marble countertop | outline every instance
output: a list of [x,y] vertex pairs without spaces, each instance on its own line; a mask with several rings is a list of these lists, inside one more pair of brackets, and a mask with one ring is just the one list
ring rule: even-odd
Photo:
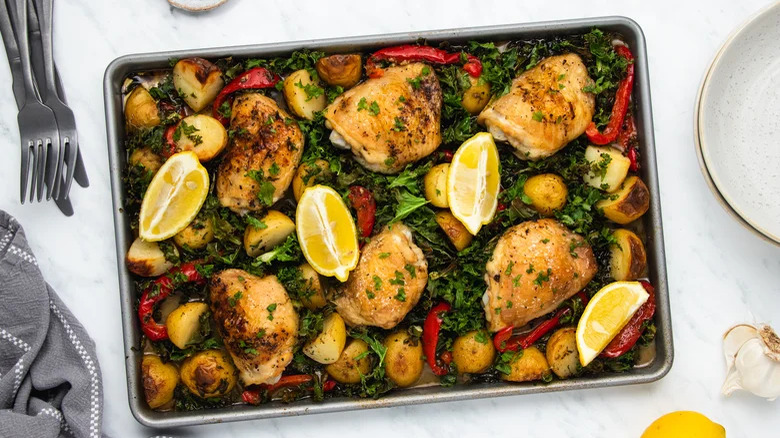
[[[636,437],[654,418],[673,410],[698,410],[725,426],[730,436],[767,436],[767,431],[780,429],[777,405],[741,393],[725,399],[719,392],[725,373],[720,340],[723,332],[736,322],[780,322],[780,248],[768,244],[740,226],[716,203],[700,172],[693,145],[693,107],[700,81],[711,59],[732,29],[769,2],[762,0],[652,1],[594,1],[517,2],[486,0],[454,2],[443,0],[383,2],[252,0],[231,0],[215,11],[195,16],[170,8],[165,0],[147,0],[142,2],[62,0],[55,2],[55,51],[67,95],[77,119],[80,140],[91,182],[87,191],[73,184],[74,217],[65,218],[52,203],[20,205],[18,199],[19,148],[15,106],[9,85],[0,96],[0,176],[0,207],[15,216],[25,228],[44,275],[95,340],[103,373],[105,432],[114,437],[151,436],[162,432],[144,428],[132,418],[127,400],[103,105],[102,84],[104,69],[113,58],[129,53],[407,31],[622,14],[636,20],[645,32],[648,49],[675,344],[675,363],[670,373],[657,384],[535,395],[206,426],[165,432],[179,436],[416,436],[472,436],[539,435],[531,430],[543,430],[546,437]],[[2,60],[0,83],[10,85],[10,74]]]

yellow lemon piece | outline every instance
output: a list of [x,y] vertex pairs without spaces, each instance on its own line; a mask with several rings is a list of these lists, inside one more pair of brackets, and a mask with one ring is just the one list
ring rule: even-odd
[[576,341],[582,366],[586,366],[600,353],[628,322],[641,305],[645,303],[649,295],[641,284],[635,281],[620,281],[611,283],[605,286],[594,295],[584,310],[576,330]]
[[296,229],[299,242],[305,258],[315,271],[325,276],[334,276],[342,282],[346,281],[350,272],[356,267],[359,257],[358,238],[355,224],[348,208],[339,194],[332,188],[320,185],[316,185],[305,189],[298,203],[296,213]]
[[641,434],[641,438],[725,438],[726,432],[723,426],[712,421],[705,416],[699,413],[691,411],[677,411],[666,414],[655,421]]
[[161,241],[173,236],[185,228],[195,218],[207,196],[209,189],[209,179],[208,172],[200,163],[195,153],[187,151],[172,155],[162,166],[155,175],[145,193],[141,207],[139,221],[139,235],[143,240],[151,242]]
[[447,197],[452,214],[461,222],[472,235],[476,235],[482,226],[489,223],[495,214],[500,183],[499,162],[498,152],[491,134],[483,132],[475,135],[463,143],[454,154],[447,176]]

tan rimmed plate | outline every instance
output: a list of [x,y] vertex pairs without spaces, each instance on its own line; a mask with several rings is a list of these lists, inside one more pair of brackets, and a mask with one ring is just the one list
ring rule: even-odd
[[697,151],[704,176],[717,198],[740,222],[772,242],[780,244],[780,144],[777,139],[780,127],[780,60],[780,3],[776,3],[760,12],[733,33],[718,52],[702,84],[696,104],[695,133]]

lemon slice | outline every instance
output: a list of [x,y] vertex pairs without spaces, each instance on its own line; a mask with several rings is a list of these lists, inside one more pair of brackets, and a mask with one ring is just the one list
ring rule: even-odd
[[339,194],[332,188],[320,185],[316,185],[306,189],[301,196],[296,211],[296,229],[299,242],[304,256],[315,271],[325,276],[334,276],[342,282],[346,281],[350,272],[356,267],[359,257],[359,251],[356,227],[350,212]]
[[649,296],[647,292],[639,282],[631,281],[621,281],[611,283],[605,286],[594,295],[584,310],[576,330],[576,341],[582,366],[587,366],[609,343],[628,322],[640,306],[645,303]]
[[161,241],[173,236],[186,227],[195,218],[207,196],[209,188],[209,179],[208,172],[200,163],[195,153],[188,151],[172,155],[162,166],[155,175],[145,193],[141,207],[139,221],[139,235],[143,240],[151,242]]
[[476,235],[482,226],[489,223],[492,219],[496,211],[500,180],[498,151],[491,134],[483,132],[475,135],[463,143],[454,154],[447,177],[447,196],[450,208],[454,216],[461,221],[472,235]]

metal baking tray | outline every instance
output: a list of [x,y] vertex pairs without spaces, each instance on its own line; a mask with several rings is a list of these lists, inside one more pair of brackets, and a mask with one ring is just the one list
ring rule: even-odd
[[[655,148],[646,46],[643,32],[637,23],[626,17],[598,17],[592,18],[532,23],[329,39],[127,55],[116,59],[107,67],[104,78],[104,94],[111,183],[129,401],[132,413],[139,422],[147,426],[169,427],[364,409],[580,389],[586,389],[653,382],[665,376],[671,368],[673,360],[673,345]],[[331,398],[321,402],[303,400],[288,404],[273,402],[258,406],[238,405],[212,410],[184,412],[155,412],[145,405],[139,370],[141,353],[137,348],[141,335],[134,309],[136,297],[131,276],[125,265],[125,253],[133,239],[128,218],[123,212],[124,196],[122,177],[126,159],[123,143],[124,130],[121,88],[125,78],[134,72],[169,67],[169,59],[196,56],[207,58],[280,56],[302,48],[333,52],[368,51],[385,46],[409,43],[424,39],[433,44],[445,41],[490,40],[497,41],[585,33],[594,27],[621,33],[631,47],[636,59],[635,86],[633,96],[636,106],[636,119],[641,148],[641,176],[651,190],[650,210],[643,218],[647,239],[646,243],[649,276],[656,289],[657,312],[656,356],[649,365],[620,374],[606,374],[549,383],[498,383],[463,385],[449,387],[431,386],[392,391],[378,399]]]

